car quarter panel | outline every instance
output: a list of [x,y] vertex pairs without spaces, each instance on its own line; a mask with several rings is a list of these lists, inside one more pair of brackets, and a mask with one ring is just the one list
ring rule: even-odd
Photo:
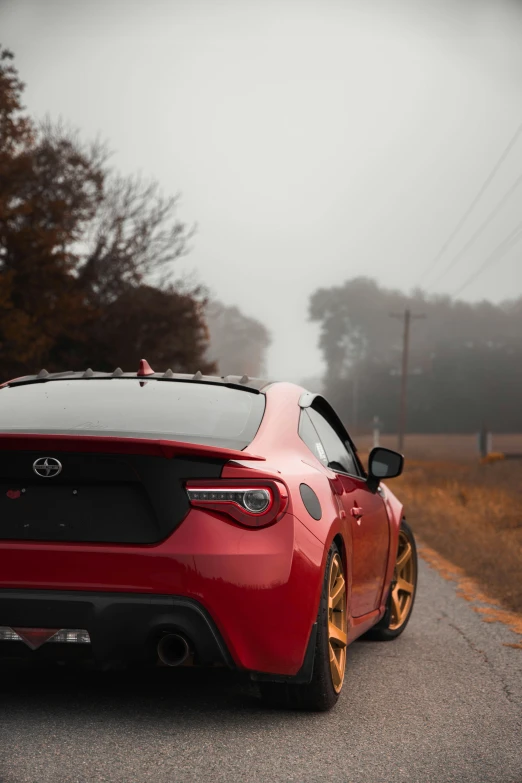
[[[349,541],[351,533],[344,511],[335,493],[335,474],[324,468],[299,437],[298,430],[300,408],[299,399],[304,390],[292,384],[279,383],[268,389],[265,416],[255,438],[248,450],[255,449],[266,457],[264,463],[234,462],[228,463],[223,472],[223,477],[235,476],[240,464],[243,477],[254,476],[258,471],[284,482],[288,488],[291,505],[289,509],[325,547],[339,533]],[[310,487],[318,498],[321,512],[319,519],[313,517],[300,492],[301,483]]]
[[[288,486],[292,502],[292,511],[324,545],[324,560],[334,536],[340,535],[345,545],[345,563],[349,577],[349,607],[352,602],[353,552],[353,520],[349,515],[350,510],[346,508],[347,493],[341,477],[322,465],[298,435],[299,413],[299,400],[303,390],[288,384],[278,384],[267,390],[266,415],[257,434],[249,449],[265,455],[266,461],[262,464],[244,463],[245,470],[270,469],[273,473],[283,475]],[[383,498],[378,494],[374,500],[383,503],[382,516],[389,519],[383,544],[382,570],[379,581],[381,588],[380,603],[369,619],[370,626],[375,620],[375,612],[382,614],[387,591],[392,575],[402,508],[388,488],[383,485]],[[308,512],[299,492],[299,485],[304,482],[313,489],[320,501],[322,512],[320,519],[314,519]],[[364,480],[346,478],[345,483],[353,483],[359,490],[361,497],[368,492]],[[353,619],[353,629],[350,634],[358,635],[355,630],[358,623],[364,626],[365,620],[362,615],[360,619]]]
[[[268,389],[265,416],[254,440],[248,448],[266,456],[264,463],[239,462],[229,462],[223,472],[223,477],[253,477],[258,474],[266,475],[279,480],[284,480],[289,492],[290,504],[289,509],[302,524],[322,545],[321,573],[323,574],[329,549],[335,536],[341,536],[344,544],[344,555],[347,572],[351,574],[351,527],[336,489],[342,493],[342,488],[335,480],[335,474],[323,467],[298,435],[299,412],[299,400],[304,390],[292,384],[279,383]],[[313,517],[304,500],[299,488],[303,484],[312,489],[318,499],[321,513],[319,518]],[[318,586],[316,605],[318,605],[322,582]],[[348,594],[352,587],[348,584]]]

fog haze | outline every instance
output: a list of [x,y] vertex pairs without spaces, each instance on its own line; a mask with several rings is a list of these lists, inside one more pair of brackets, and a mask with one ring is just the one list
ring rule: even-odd
[[[0,40],[14,51],[21,76],[27,83],[26,106],[35,116],[61,116],[88,137],[100,134],[114,150],[114,164],[122,171],[159,179],[166,192],[181,192],[179,218],[199,224],[192,251],[179,268],[197,275],[216,297],[265,322],[274,340],[268,356],[269,375],[294,379],[321,374],[323,366],[317,344],[317,327],[307,322],[308,299],[314,291],[359,275],[373,276],[384,286],[409,290],[434,280],[522,172],[521,138],[470,219],[429,278],[422,276],[522,121],[522,13],[519,5],[505,0],[434,2],[251,1],[212,3],[201,0],[159,2],[3,0],[0,4]],[[522,190],[516,191],[479,240],[431,292],[452,294],[521,220]],[[522,252],[519,244],[464,291],[463,299],[501,301],[522,293]]]

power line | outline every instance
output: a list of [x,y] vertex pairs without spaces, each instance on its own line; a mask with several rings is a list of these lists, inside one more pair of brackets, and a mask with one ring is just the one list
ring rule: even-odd
[[478,203],[489,186],[495,175],[522,133],[522,123],[521,123],[488,176],[480,188],[477,194],[464,214],[450,235],[441,247],[439,251],[421,275],[421,279],[429,275],[435,267]]
[[522,239],[522,221],[515,228],[495,249],[480,267],[454,292],[453,296],[455,297],[461,294],[464,289],[468,287],[481,273],[491,265],[500,260],[504,257],[506,253]]
[[448,265],[429,287],[432,288],[457,264],[476,240],[490,224],[514,192],[519,188],[522,183],[522,174],[521,174],[491,212],[464,246],[453,258]]

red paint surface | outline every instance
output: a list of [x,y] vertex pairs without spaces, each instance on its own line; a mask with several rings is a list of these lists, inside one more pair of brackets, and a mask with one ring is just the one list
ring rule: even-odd
[[137,374],[139,376],[146,376],[155,375],[154,371],[149,364],[147,360],[141,358],[139,368]]
[[264,456],[255,455],[249,451],[240,451],[219,446],[212,446],[161,439],[134,438],[105,436],[73,435],[21,434],[0,433],[0,449],[15,450],[49,449],[58,452],[82,452],[138,454],[170,458],[178,455],[197,456],[230,460],[235,459],[258,461],[264,461]]
[[16,633],[21,637],[21,638],[31,649],[36,650],[54,636],[60,629],[36,628],[19,628],[18,627],[11,629]]

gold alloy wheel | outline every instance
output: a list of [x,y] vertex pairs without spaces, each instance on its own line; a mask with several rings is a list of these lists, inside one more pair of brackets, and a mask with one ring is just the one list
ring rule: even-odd
[[405,532],[402,529],[399,533],[399,540],[398,551],[391,592],[391,617],[389,629],[396,630],[404,624],[408,617],[411,609],[414,596],[416,580],[416,566],[411,543]]
[[342,688],[345,671],[347,638],[346,589],[342,561],[339,554],[335,553],[331,560],[329,577],[328,582],[329,586],[328,603],[328,633],[330,669],[333,687],[338,694]]

